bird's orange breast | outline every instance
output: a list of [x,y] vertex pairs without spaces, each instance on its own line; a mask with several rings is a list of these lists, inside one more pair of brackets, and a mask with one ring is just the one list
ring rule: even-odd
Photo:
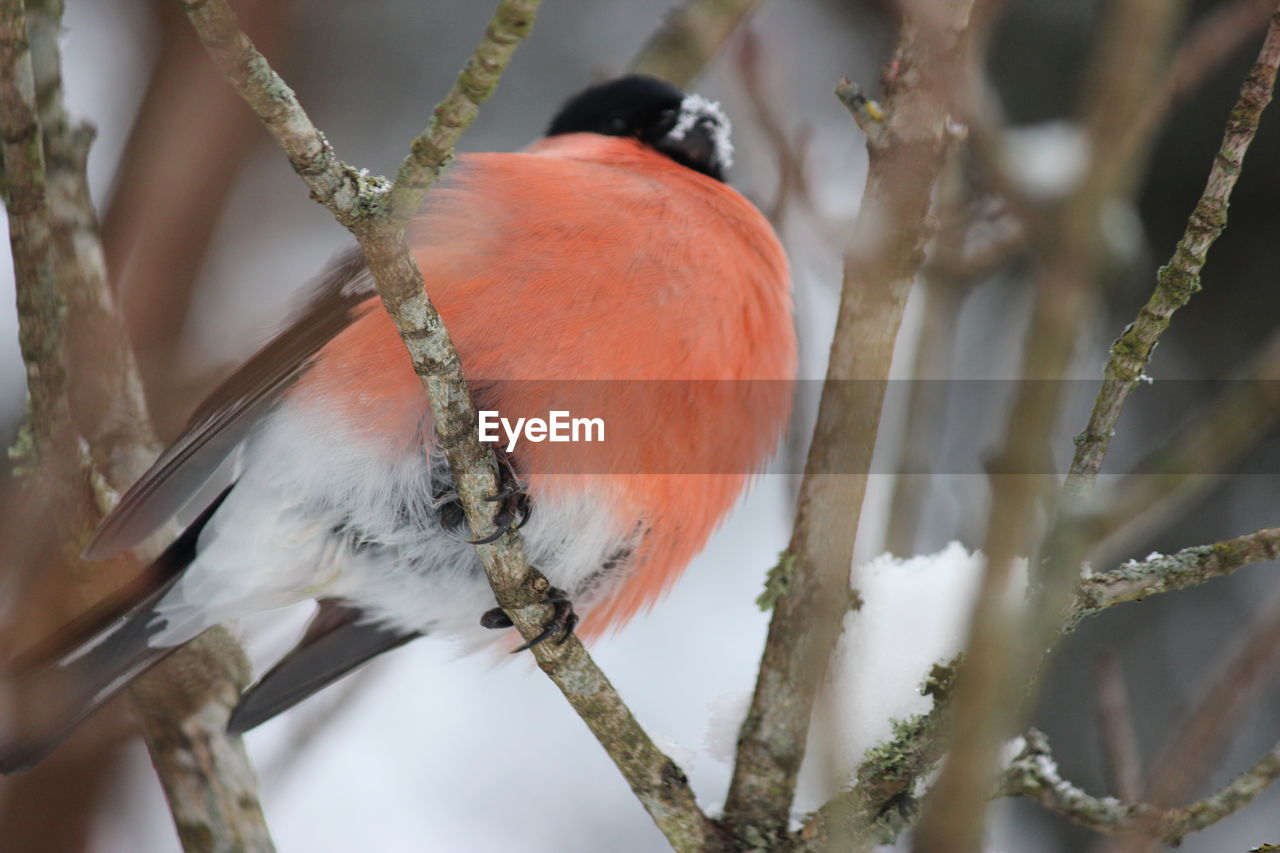
[[[528,480],[535,513],[539,495],[588,487],[611,505],[621,525],[642,525],[647,532],[619,594],[589,615],[583,629],[589,634],[626,619],[670,585],[773,451],[788,418],[795,354],[785,256],[765,218],[736,191],[628,140],[583,134],[546,139],[522,153],[462,156],[445,183],[435,189],[411,230],[411,244],[432,300],[445,320],[481,408],[495,409],[505,417],[544,416],[553,407],[604,420],[605,442],[589,444],[519,443],[515,462]],[[388,452],[414,449],[427,401],[390,320],[380,308],[367,313],[328,345],[294,393],[340,401],[342,420]]]

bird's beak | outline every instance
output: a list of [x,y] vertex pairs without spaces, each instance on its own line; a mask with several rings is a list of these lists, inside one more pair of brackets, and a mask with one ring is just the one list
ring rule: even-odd
[[[693,127],[683,132],[678,139],[672,138],[674,134],[668,134],[661,147],[669,153],[682,155],[690,161],[697,163],[712,163],[716,158],[714,138],[715,129],[712,125],[712,120],[703,118],[697,121]],[[717,169],[720,164],[716,162]]]

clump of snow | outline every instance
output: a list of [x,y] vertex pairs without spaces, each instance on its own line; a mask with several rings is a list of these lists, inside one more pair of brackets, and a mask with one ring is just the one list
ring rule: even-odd
[[[802,770],[797,808],[817,808],[833,792],[847,784],[866,750],[892,737],[892,721],[927,712],[934,701],[919,690],[934,664],[948,662],[962,650],[985,562],[982,555],[954,542],[936,554],[903,559],[884,554],[854,569],[853,582],[862,597],[862,608],[847,615],[843,634],[832,661],[828,680],[818,698],[805,764]],[[1018,560],[1009,594],[1010,605],[1022,602],[1026,586],[1026,560]]]
[[1004,137],[1004,159],[1006,168],[1029,195],[1048,200],[1061,197],[1070,191],[1083,174],[1089,160],[1089,148],[1086,135],[1078,125],[1064,121],[1051,121],[1010,130]]
[[732,763],[736,750],[738,733],[749,709],[752,694],[748,690],[735,693],[720,694],[711,704],[709,708],[710,714],[704,739],[707,752],[714,760],[727,764]]
[[670,758],[687,774],[691,773],[696,761],[696,752],[682,744],[672,737],[655,732],[652,736],[654,744],[666,755]]

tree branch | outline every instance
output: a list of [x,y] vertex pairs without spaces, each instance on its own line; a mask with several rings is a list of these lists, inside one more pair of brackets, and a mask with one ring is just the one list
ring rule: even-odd
[[1142,762],[1120,655],[1107,649],[1097,657],[1095,665],[1096,699],[1100,746],[1104,757],[1104,769],[1112,791],[1121,800],[1136,801],[1142,794]]
[[1147,102],[1133,121],[1132,133],[1141,136],[1149,135],[1158,128],[1176,103],[1197,87],[1243,43],[1253,38],[1276,10],[1271,0],[1234,0],[1229,3],[1220,4],[1204,15],[1182,41],[1157,92]]
[[295,94],[240,29],[233,11],[225,0],[180,0],[203,45],[222,74],[233,86],[284,150],[295,170],[311,191],[311,197],[324,206],[344,225],[350,227],[367,215],[367,209],[387,188],[384,179],[366,177],[341,161],[323,135],[313,124],[297,100]]
[[1257,130],[1260,116],[1271,99],[1280,60],[1280,9],[1273,13],[1259,57],[1247,77],[1227,123],[1220,149],[1215,157],[1204,192],[1195,207],[1170,262],[1158,271],[1156,289],[1133,323],[1112,346],[1110,357],[1104,371],[1104,381],[1085,430],[1076,439],[1077,446],[1068,477],[1068,489],[1087,489],[1100,470],[1126,399],[1140,381],[1153,349],[1174,315],[1201,287],[1200,276],[1210,248],[1226,226],[1228,201],[1241,171],[1244,157]]
[[[484,36],[425,133],[416,139],[392,189],[382,179],[366,177],[338,159],[286,86],[238,28],[225,0],[183,0],[196,31],[216,63],[279,141],[315,199],[351,230],[362,246],[382,300],[397,327],[429,398],[437,432],[472,532],[481,537],[492,529],[495,505],[484,498],[497,492],[497,464],[490,450],[478,442],[475,413],[454,346],[424,287],[422,275],[409,252],[404,226],[432,182],[452,157],[452,148],[498,80],[519,41],[529,32],[539,0],[502,0]],[[714,844],[719,829],[701,813],[683,772],[653,744],[579,641],[573,636],[560,645],[545,643],[533,647],[536,660],[591,729],[673,847],[678,850],[701,850]],[[528,566],[519,532],[512,529],[495,542],[476,547],[498,602],[526,639],[536,636],[548,618],[547,580]]]
[[1098,553],[1121,554],[1126,546],[1210,487],[1269,432],[1280,417],[1280,332],[1276,332],[1251,356],[1241,375],[1176,430],[1163,445],[1150,452],[1112,488],[1104,511],[1087,521],[1090,536],[1098,543]]
[[541,0],[503,0],[489,23],[485,36],[467,61],[447,96],[434,110],[430,124],[411,144],[409,153],[399,167],[387,204],[390,216],[404,222],[418,211],[425,193],[453,159],[453,151],[463,133],[475,119],[481,105],[495,91],[502,73],[511,59],[517,46],[531,31]]
[[1280,528],[1266,528],[1256,532],[1209,545],[1190,547],[1171,555],[1160,555],[1140,562],[1131,560],[1106,573],[1091,575],[1082,580],[1077,590],[1075,600],[1066,618],[1064,631],[1073,631],[1081,620],[1118,604],[1142,600],[1153,595],[1197,586],[1215,578],[1227,575],[1246,565],[1280,558]]
[[48,213],[45,159],[35,98],[35,83],[28,41],[25,10],[21,0],[6,0],[0,8],[0,133],[4,170],[4,192],[14,267],[19,324],[19,342],[27,374],[30,413],[28,425],[37,463],[53,448],[74,448],[67,398],[68,381],[65,348],[65,305],[57,286]]
[[947,124],[948,109],[941,80],[958,55],[971,0],[951,0],[941,6],[942,21],[919,22],[907,19],[891,71],[885,73],[885,126],[882,140],[869,140],[870,165],[862,202],[846,251],[843,290],[819,411],[800,491],[792,540],[774,578],[788,581],[774,609],[753,700],[740,735],[732,782],[725,808],[725,821],[740,835],[747,826],[767,840],[781,838],[786,829],[797,774],[803,758],[816,686],[824,673],[849,604],[849,581],[855,534],[878,427],[884,389],[909,288],[921,264],[933,226],[928,216],[932,189],[952,137]]
[[1117,834],[1128,831],[1141,822],[1151,827],[1160,839],[1174,844],[1187,835],[1212,825],[1245,807],[1280,776],[1280,744],[1264,756],[1253,766],[1209,797],[1178,808],[1162,809],[1146,804],[1126,803],[1111,797],[1095,798],[1061,777],[1052,755],[1047,736],[1033,728],[1025,736],[1026,745],[1003,775],[1000,791],[1001,796],[1024,796],[1056,812],[1078,825],[1107,834]]
[[[835,796],[812,815],[796,837],[796,850],[817,852],[830,849],[834,839],[856,850],[874,843],[890,845],[913,820],[919,807],[912,794],[944,753],[956,671],[961,659],[936,662],[923,690],[935,700],[929,711],[895,723],[893,737],[868,751],[856,769],[854,787]],[[1090,576],[1080,582],[1075,604],[1066,618],[1064,631],[1073,631],[1079,622],[1115,605],[1194,586],[1228,574],[1245,565],[1280,558],[1280,528],[1273,528],[1207,546],[1200,546],[1141,562],[1130,561],[1109,572]],[[1198,829],[1214,822],[1205,819]]]
[[950,711],[950,698],[959,661],[958,657],[949,661],[935,663],[922,688],[922,693],[934,699],[929,711],[893,722],[893,734],[889,739],[866,751],[854,774],[855,782],[851,788],[838,794],[811,815],[797,835],[793,849],[796,853],[825,853],[830,850],[862,851],[877,844],[891,845],[915,817],[918,807],[915,795],[919,782],[931,773],[945,751],[945,733]]
[[683,5],[670,11],[661,27],[652,34],[632,63],[631,72],[660,77],[681,88],[687,87],[722,48],[727,40],[744,20],[761,5],[762,0],[688,0]]
[[1090,65],[1089,98],[1082,104],[1080,123],[1087,130],[1092,158],[1082,178],[1057,209],[1037,223],[1036,238],[1046,245],[1044,268],[1038,279],[1019,383],[998,454],[988,463],[993,494],[983,544],[986,562],[956,690],[953,737],[939,776],[927,797],[912,848],[915,853],[967,853],[980,847],[985,825],[986,794],[996,782],[1000,746],[1020,728],[1029,685],[1047,647],[1060,630],[1061,613],[1075,586],[1080,561],[1073,549],[1052,540],[1029,607],[1010,606],[1014,560],[1028,554],[1036,567],[1038,506],[1049,480],[1026,473],[1041,470],[1061,404],[1062,379],[1069,367],[1081,322],[1090,306],[1103,234],[1098,221],[1106,205],[1132,192],[1134,167],[1144,146],[1118,151],[1127,134],[1127,122],[1159,75],[1163,49],[1172,26],[1175,5],[1161,0],[1127,0],[1109,6],[1101,37]]
[[[84,528],[67,536],[74,547],[117,496],[101,479],[119,488],[140,475],[157,450],[133,361],[105,276],[95,216],[88,190],[85,168],[92,131],[71,124],[63,104],[58,41],[62,7],[60,0],[33,2],[29,30],[35,69],[34,92],[40,111],[33,148],[43,150],[47,167],[47,191],[38,203],[49,230],[54,272],[50,285],[67,310],[41,329],[46,350],[56,344],[58,350],[35,353],[33,394],[59,395],[62,406],[73,410],[100,477],[83,462],[77,444],[59,445],[66,459],[58,474],[66,483],[89,482],[96,488],[97,508],[82,507],[72,520]],[[248,679],[248,662],[230,634],[220,629],[208,633],[147,676],[133,690],[134,705],[186,851],[238,850],[267,852],[273,849],[257,798],[256,778],[239,738],[226,735],[224,724]],[[39,359],[52,355],[76,366],[75,381],[54,385]],[[5,4],[6,22],[22,10],[21,2]],[[32,283],[18,274],[19,289]],[[214,667],[201,654],[220,661]]]

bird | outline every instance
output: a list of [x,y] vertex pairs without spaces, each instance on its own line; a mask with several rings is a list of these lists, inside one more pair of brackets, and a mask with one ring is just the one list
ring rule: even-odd
[[[562,104],[543,137],[518,152],[460,154],[406,229],[410,249],[455,346],[477,408],[517,422],[561,410],[600,421],[602,441],[544,441],[531,429],[497,447],[504,471],[498,534],[520,524],[529,560],[549,581],[556,614],[536,641],[599,637],[649,607],[670,587],[776,450],[788,422],[796,358],[787,256],[767,219],[725,180],[733,153],[729,120],[719,104],[652,77],[629,75],[588,87]],[[40,712],[0,714],[0,773],[27,770],[53,750],[75,727],[140,674],[208,628],[254,613],[315,600],[318,606],[297,647],[246,690],[230,717],[228,731],[244,733],[376,656],[422,636],[450,638],[469,650],[518,641],[490,591],[443,457],[425,393],[357,246],[337,257],[286,326],[197,407],[184,430],[104,518],[84,554],[91,560],[125,553],[185,512],[201,511],[146,572],[136,591],[93,625],[0,678],[0,703],[44,696]],[[204,506],[213,476],[234,457],[234,480]]]

